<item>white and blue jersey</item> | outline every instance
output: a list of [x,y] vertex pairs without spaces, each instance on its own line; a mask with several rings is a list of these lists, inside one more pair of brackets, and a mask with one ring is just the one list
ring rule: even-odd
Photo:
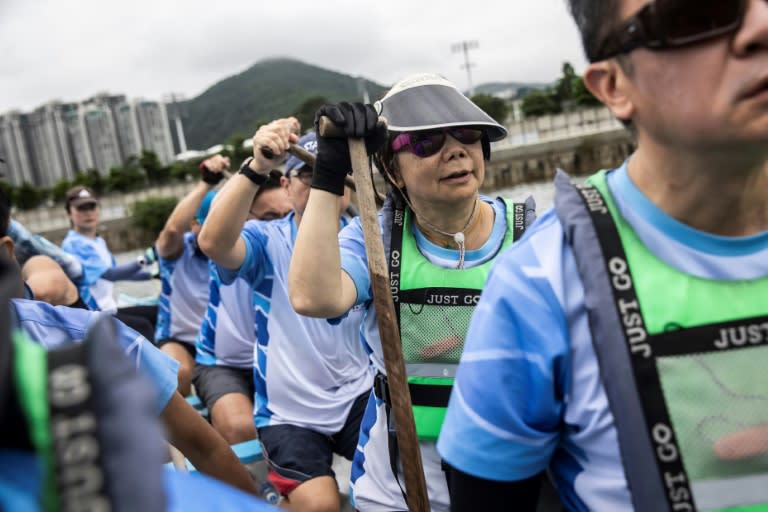
[[291,213],[286,218],[269,222],[253,220],[246,223],[241,236],[246,246],[246,257],[238,272],[217,267],[224,282],[230,282],[238,276],[250,284],[253,293],[256,315],[256,348],[254,362],[254,375],[256,391],[254,416],[257,428],[280,424],[289,424],[311,429],[326,435],[336,434],[343,427],[355,398],[369,390],[372,384],[372,375],[367,356],[360,342],[360,311],[354,311],[340,322],[301,316],[294,311],[289,299],[287,283],[288,270],[296,234],[295,214]]
[[[632,506],[620,456],[615,425],[600,376],[584,302],[584,291],[572,252],[555,212],[551,209],[530,228],[522,239],[497,260],[472,320],[445,421],[437,448],[446,461],[463,472],[494,481],[514,481],[527,479],[548,467],[567,510],[631,510]],[[679,271],[708,280],[748,280],[768,275],[768,233],[747,237],[726,237],[707,234],[682,224],[659,209],[632,183],[625,166],[606,174],[608,185],[619,211],[653,255]]]
[[253,367],[256,334],[253,292],[249,284],[242,279],[236,279],[226,284],[222,283],[214,264],[210,259],[208,263],[209,271],[209,293],[208,302],[202,324],[195,341],[197,363],[210,366],[214,365],[248,369]]
[[[389,455],[387,416],[384,402],[372,394],[362,421],[358,447],[353,462],[351,480],[355,505],[359,510],[374,511],[408,510],[400,488],[392,473]],[[383,353],[378,328],[376,311],[372,304],[372,294],[362,229],[359,219],[355,219],[339,234],[342,268],[354,281],[357,291],[357,305],[366,308],[362,333],[366,349],[369,353],[374,367],[380,372],[385,373]],[[435,448],[435,443],[422,441],[420,445],[430,504],[433,511],[449,511],[449,497],[444,473],[441,468],[441,460]],[[502,246],[507,232],[506,207],[502,199],[480,198],[493,206],[495,216],[494,225],[490,236],[480,249],[468,251],[465,256],[465,269],[478,266],[497,256]],[[413,220],[411,227],[419,251],[433,264],[448,269],[456,269],[458,251],[438,246],[425,237]],[[380,225],[384,218],[380,215]]]
[[[90,326],[94,324],[103,313],[62,306],[54,306],[38,301],[13,298],[12,302],[18,326],[29,335],[31,339],[39,343],[47,349],[52,349],[75,342],[81,342]],[[177,383],[178,362],[167,356],[139,334],[115,319],[118,328],[119,342],[127,354],[134,362],[138,371],[150,379],[155,395],[156,412],[160,414],[176,391]]]
[[201,327],[203,317],[207,308],[209,296],[209,273],[208,258],[198,249],[195,234],[191,232],[186,232],[183,239],[183,253],[174,260],[159,258],[159,264],[161,283],[161,292],[159,298],[155,341],[170,339],[193,345]]
[[61,246],[64,251],[75,256],[82,264],[82,276],[77,282],[81,297],[87,306],[91,309],[113,313],[117,311],[117,304],[113,297],[113,282],[101,278],[107,271],[116,265],[115,259],[107,247],[105,240],[98,236],[92,238],[79,233],[74,230],[69,230]]

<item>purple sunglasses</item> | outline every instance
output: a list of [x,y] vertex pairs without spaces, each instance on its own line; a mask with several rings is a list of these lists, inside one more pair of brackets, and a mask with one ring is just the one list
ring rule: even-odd
[[393,139],[391,147],[394,152],[398,152],[406,148],[412,153],[417,156],[423,158],[430,156],[438,152],[445,143],[447,133],[462,144],[471,144],[475,143],[481,139],[483,134],[483,130],[478,128],[466,127],[461,126],[438,129],[407,132],[402,133]]

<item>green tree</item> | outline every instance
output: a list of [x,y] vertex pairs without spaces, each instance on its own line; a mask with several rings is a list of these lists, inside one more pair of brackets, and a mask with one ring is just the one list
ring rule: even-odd
[[312,96],[306,100],[298,107],[293,115],[300,121],[303,132],[313,128],[315,114],[321,106],[330,102],[325,96]]
[[85,171],[77,172],[72,183],[74,185],[83,185],[92,189],[97,194],[103,193],[107,187],[107,182],[106,180],[97,169],[92,168]]
[[487,94],[478,94],[471,97],[471,100],[487,114],[499,123],[503,125],[505,124],[509,114],[510,108],[508,102],[501,98]]
[[137,157],[133,156],[128,158],[122,167],[111,167],[107,182],[107,191],[115,191],[126,192],[140,188],[146,183],[146,176],[144,172],[141,168]]
[[27,182],[23,182],[22,185],[17,188],[13,198],[13,204],[21,210],[26,210],[33,209],[40,205],[45,198],[45,194],[43,190],[35,188],[33,185]]
[[191,160],[178,161],[173,163],[170,168],[170,173],[173,178],[177,180],[184,181],[194,179],[199,177],[199,165],[202,159],[189,159]]
[[557,101],[561,102],[566,102],[574,99],[574,82],[579,78],[576,74],[573,67],[569,62],[564,62],[562,68],[562,76],[558,79],[553,92]]
[[63,202],[65,199],[67,190],[68,190],[73,186],[73,182],[71,182],[65,179],[62,179],[55,183],[51,189],[51,196],[54,201],[59,202]]
[[152,151],[146,150],[142,150],[141,155],[139,158],[139,164],[145,173],[150,184],[161,184],[167,182],[170,178],[170,169],[162,165],[157,155]]
[[177,204],[177,199],[173,197],[149,197],[147,199],[134,203],[130,209],[132,225],[142,230],[149,238],[154,239],[157,237],[164,226],[167,219]]
[[553,94],[549,91],[534,91],[524,97],[521,103],[521,110],[525,117],[533,117],[558,113],[562,110],[561,106],[556,100]]

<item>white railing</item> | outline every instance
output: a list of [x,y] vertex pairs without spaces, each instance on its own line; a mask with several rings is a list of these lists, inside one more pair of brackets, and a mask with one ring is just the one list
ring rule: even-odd
[[517,121],[506,126],[509,133],[507,137],[493,144],[493,150],[503,149],[550,141],[559,140],[596,133],[606,132],[622,128],[621,123],[615,119],[609,110],[603,107],[581,109],[566,113],[542,116],[534,118]]
[[[152,197],[175,197],[180,200],[197,184],[193,181],[188,183],[184,182],[152,187],[137,191],[118,194],[106,195],[99,199],[101,207],[101,220],[106,221],[123,218],[127,216],[129,208],[136,202]],[[14,212],[13,217],[34,232],[41,232],[67,228],[70,224],[63,205],[60,203],[52,206],[42,207],[32,210]]]

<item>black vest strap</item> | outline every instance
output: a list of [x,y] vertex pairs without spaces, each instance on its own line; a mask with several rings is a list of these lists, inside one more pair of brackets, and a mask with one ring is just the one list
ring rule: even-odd
[[89,510],[107,510],[111,508],[106,476],[103,470],[102,457],[104,451],[98,431],[98,419],[93,393],[94,389],[88,366],[87,339],[82,343],[76,343],[48,352],[48,392],[53,452],[57,492],[62,511]]

